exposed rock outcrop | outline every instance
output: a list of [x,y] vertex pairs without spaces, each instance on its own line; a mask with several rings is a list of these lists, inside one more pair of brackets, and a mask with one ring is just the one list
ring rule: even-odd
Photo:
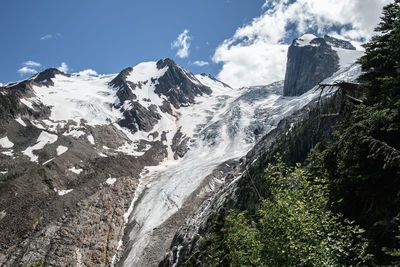
[[329,36],[330,35],[326,35],[325,34],[324,39],[327,43],[328,44],[334,47],[350,50],[356,50],[356,49],[349,41],[343,40]]
[[303,94],[338,70],[339,57],[329,44],[322,38],[312,37],[308,34],[294,40],[288,51],[288,54],[284,87],[283,92],[284,96],[297,96]]
[[200,83],[195,76],[186,70],[179,66],[172,60],[167,58],[168,59],[163,59],[157,62],[157,66],[160,70],[168,65],[168,69],[164,75],[158,79],[159,82],[156,86],[155,92],[159,94],[165,95],[173,106],[178,109],[179,107],[194,103],[194,97],[205,94],[211,94],[211,89],[207,86]]

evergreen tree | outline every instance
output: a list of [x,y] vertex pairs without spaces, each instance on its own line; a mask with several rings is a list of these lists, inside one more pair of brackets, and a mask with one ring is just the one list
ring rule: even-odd
[[372,104],[378,102],[389,103],[393,103],[393,100],[399,95],[400,91],[399,85],[400,77],[400,0],[394,0],[394,2],[384,7],[382,19],[375,31],[379,33],[372,37],[371,41],[364,45],[366,52],[364,56],[360,58],[359,63],[361,63],[364,74],[360,76],[359,80],[367,83],[368,91],[367,102]]

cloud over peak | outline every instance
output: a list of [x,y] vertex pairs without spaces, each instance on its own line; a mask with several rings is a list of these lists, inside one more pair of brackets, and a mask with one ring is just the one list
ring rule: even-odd
[[382,8],[386,4],[391,0],[354,0],[350,1],[344,0],[266,0],[262,8],[264,13],[256,18],[252,22],[237,29],[234,35],[218,46],[213,57],[214,62],[224,64],[217,77],[227,83],[235,87],[265,84],[284,79],[287,48],[291,39],[308,32],[320,35],[328,34],[354,41],[362,41],[367,40],[372,36],[374,27],[378,24]]
[[61,72],[67,73],[69,69],[68,65],[64,62],[62,62],[60,67],[58,67],[58,70],[63,71]]
[[21,68],[16,71],[22,76],[24,75],[37,73],[37,69],[36,71],[35,69],[25,66]]
[[209,62],[201,60],[197,60],[193,62],[189,62],[190,65],[193,65],[201,67],[205,66],[209,64]]
[[33,74],[38,72],[39,71],[35,68],[38,68],[42,66],[41,63],[36,62],[31,60],[29,60],[22,63],[23,67],[22,67],[16,71],[22,76],[29,74]]
[[34,61],[29,60],[29,61],[24,62],[23,65],[30,67],[39,67],[43,66],[39,63]]
[[190,42],[191,38],[188,34],[189,32],[186,28],[177,38],[174,42],[171,43],[171,49],[177,49],[177,51],[176,55],[181,58],[187,58],[189,55]]

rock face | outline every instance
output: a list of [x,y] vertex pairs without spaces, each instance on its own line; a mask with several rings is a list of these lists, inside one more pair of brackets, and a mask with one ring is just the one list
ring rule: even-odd
[[284,87],[283,92],[284,96],[297,96],[306,92],[314,86],[333,74],[339,69],[338,62],[339,64],[339,58],[337,54],[327,42],[325,39],[308,34],[294,40],[288,51],[287,63],[286,70]]
[[[184,107],[195,103],[195,97],[212,93],[210,87],[202,83],[192,74],[168,58],[155,62],[146,62],[125,69],[117,75],[94,76],[88,77],[77,74],[66,74],[54,68],[45,70],[23,81],[0,86],[0,266],[25,266],[43,258],[53,266],[109,266],[118,260],[118,255],[126,244],[121,244],[126,224],[126,215],[136,192],[139,180],[146,167],[158,165],[168,157],[176,159],[184,156],[190,149],[190,136],[183,130],[178,121]],[[209,77],[213,85],[222,83]],[[138,136],[131,135],[138,132]]]
[[[178,109],[183,106],[187,106],[194,103],[194,97],[206,94],[211,94],[211,89],[207,86],[203,85],[194,75],[178,65],[172,60],[167,58],[158,61],[155,66],[157,71],[163,72],[163,75],[138,81],[133,81],[130,76],[135,74],[135,69],[131,67],[124,69],[108,84],[117,89],[116,94],[119,100],[114,106],[118,109],[119,107],[125,118],[119,121],[120,126],[128,128],[134,133],[143,130],[147,132],[152,130],[161,118],[160,112],[168,113],[173,116],[172,107]],[[158,98],[162,99],[162,104],[156,105],[150,103],[152,99],[146,98],[138,99],[143,95],[143,91],[149,90],[150,87]]]
[[170,59],[163,59],[157,62],[157,67],[160,69],[167,67],[169,68],[164,75],[158,79],[159,82],[156,86],[155,92],[166,96],[171,104],[176,108],[178,108],[181,106],[186,106],[194,103],[194,97],[205,94],[211,94],[211,89],[207,86],[201,84],[195,76],[186,70],[179,66],[173,61]]
[[324,39],[327,43],[328,44],[334,47],[350,50],[356,50],[356,48],[349,42],[348,41],[335,38],[325,34]]

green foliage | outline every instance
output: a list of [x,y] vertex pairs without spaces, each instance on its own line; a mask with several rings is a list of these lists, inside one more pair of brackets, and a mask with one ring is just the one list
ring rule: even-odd
[[48,262],[45,260],[39,260],[34,263],[28,265],[28,267],[50,267],[50,263],[49,265]]
[[[342,115],[322,126],[319,114],[329,113],[336,108],[334,98],[327,110],[321,105],[321,112],[311,111],[309,117],[294,127],[290,133],[283,135],[250,167],[248,173],[238,182],[237,201],[234,205],[239,211],[229,213],[224,209],[210,218],[208,232],[194,252],[187,259],[184,266],[309,266],[400,265],[400,253],[399,234],[393,234],[400,224],[394,220],[400,215],[400,28],[400,0],[396,0],[384,8],[382,22],[377,26],[378,35],[365,45],[366,53],[360,60],[364,73],[360,78],[362,85],[353,86],[358,92],[346,92],[339,101]],[[291,164],[302,160],[311,148],[306,169],[288,167],[280,160],[274,165],[269,164],[277,152],[281,153],[284,161]],[[346,94],[359,99],[363,92],[362,104],[348,103]],[[329,127],[334,124],[336,129],[332,138]],[[321,142],[312,149],[316,142]]]
[[239,180],[237,188],[237,202],[235,206],[239,211],[246,211],[249,216],[255,215],[261,204],[261,199],[268,197],[269,193],[264,177],[264,170],[268,163],[275,162],[275,154],[280,154],[284,162],[293,167],[298,162],[304,162],[311,148],[318,144],[322,148],[332,137],[333,127],[339,118],[334,116],[321,119],[321,114],[334,113],[338,112],[340,100],[339,96],[336,94],[330,98],[322,102],[317,106],[312,108],[306,118],[292,126],[290,131],[282,135],[275,141],[271,144],[270,148],[261,155],[255,163],[250,166],[246,174]]
[[382,250],[384,253],[394,259],[392,261],[390,265],[391,266],[399,266],[400,264],[400,226],[399,224],[397,231],[396,240],[397,238],[397,243],[395,247],[396,248],[393,248],[383,247]]
[[371,41],[364,45],[366,52],[364,56],[358,61],[362,64],[362,68],[365,73],[360,78],[361,81],[366,82],[369,86],[368,103],[375,103],[379,102],[388,103],[392,103],[393,99],[399,96],[400,66],[400,0],[395,0],[394,2],[384,7],[382,19],[376,30],[379,34],[373,37]]
[[387,264],[390,260],[382,251],[382,247],[392,247],[396,241],[393,231],[397,226],[393,219],[400,211],[400,147],[400,60],[399,46],[400,42],[400,1],[396,0],[384,8],[382,21],[376,29],[380,34],[373,37],[371,41],[365,45],[366,53],[359,61],[365,73],[360,77],[360,81],[364,82],[367,90],[364,103],[354,108],[352,113],[339,123],[335,132],[336,140],[323,149],[315,150],[310,157],[312,163],[311,168],[314,175],[325,176],[329,184],[330,201],[334,211],[342,213],[345,217],[355,221],[367,231],[366,235],[370,242],[371,253],[373,253],[377,264]]
[[196,261],[187,261],[183,266],[193,266],[195,262],[201,261],[204,266],[330,266],[353,265],[365,265],[369,262],[370,258],[366,251],[367,243],[362,236],[363,230],[349,221],[331,212],[328,205],[328,194],[326,181],[318,178],[312,178],[310,173],[298,166],[290,169],[279,158],[276,165],[269,164],[265,172],[264,181],[269,185],[270,197],[263,200],[255,219],[248,218],[245,212],[233,212],[220,222],[203,241],[198,252]]

